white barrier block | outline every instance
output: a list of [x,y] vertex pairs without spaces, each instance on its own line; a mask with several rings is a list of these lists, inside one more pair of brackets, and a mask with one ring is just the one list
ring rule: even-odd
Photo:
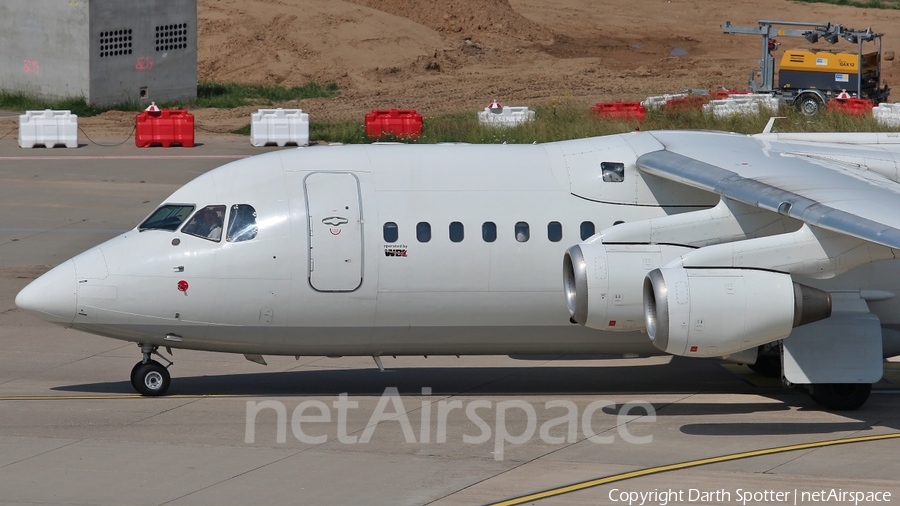
[[684,93],[677,94],[668,94],[656,96],[652,96],[641,102],[641,105],[648,109],[657,109],[666,104],[670,100],[680,98],[686,98],[688,95]]
[[522,124],[529,121],[533,121],[535,117],[535,112],[524,106],[505,106],[500,109],[492,109],[487,107],[482,111],[478,113],[479,123],[492,126],[514,126]]
[[[768,112],[778,112],[781,103],[778,98],[769,94],[751,94],[746,96],[758,103],[761,109],[765,109]],[[740,94],[733,97],[736,98],[740,98]]]
[[56,111],[48,109],[43,111],[28,111],[24,114],[19,116],[18,143],[21,148],[32,148],[36,145],[43,145],[49,149],[61,144],[68,148],[78,148],[77,133],[78,129],[77,122],[77,115],[71,114],[70,110]]
[[724,99],[717,100],[713,100],[708,103],[703,105],[703,112],[710,113],[719,118],[737,114],[741,115],[777,112],[779,105],[779,100],[775,97],[768,94],[744,94],[740,95],[734,95]]
[[251,115],[251,145],[256,146],[264,146],[269,143],[282,147],[289,143],[294,143],[298,146],[307,146],[309,142],[309,115],[300,109],[261,109]]
[[873,109],[873,117],[879,122],[888,126],[895,127],[900,127],[900,103],[882,103]]

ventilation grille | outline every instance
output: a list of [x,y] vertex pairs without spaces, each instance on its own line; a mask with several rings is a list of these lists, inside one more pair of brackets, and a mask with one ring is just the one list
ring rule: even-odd
[[100,57],[106,57],[128,55],[132,54],[132,29],[121,29],[119,30],[105,31],[100,33]]
[[187,49],[187,23],[164,25],[155,27],[155,48],[156,52],[183,49]]

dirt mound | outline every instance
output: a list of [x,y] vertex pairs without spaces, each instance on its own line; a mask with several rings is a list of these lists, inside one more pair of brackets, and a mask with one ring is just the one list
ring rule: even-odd
[[292,85],[301,85],[311,80],[319,82],[337,81],[345,89],[357,86],[358,75],[374,69],[404,66],[422,56],[430,54],[445,44],[441,35],[415,22],[345,2],[325,2],[266,0],[198,0],[199,31],[198,50],[198,72],[200,80],[209,80]]
[[515,11],[507,0],[447,0],[443,2],[431,2],[419,0],[349,0],[354,3],[406,18],[426,26],[438,32],[456,36],[463,39],[476,40],[481,37],[497,35],[515,40],[531,43],[551,43],[554,35],[552,31],[526,18]]

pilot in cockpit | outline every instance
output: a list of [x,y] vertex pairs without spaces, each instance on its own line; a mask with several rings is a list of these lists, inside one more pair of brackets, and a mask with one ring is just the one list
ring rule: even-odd
[[224,211],[222,210],[208,209],[207,216],[205,217],[207,230],[206,237],[217,242],[221,239],[224,219]]
[[216,242],[220,242],[224,220],[224,206],[208,206],[198,212],[183,229],[185,233],[208,239]]

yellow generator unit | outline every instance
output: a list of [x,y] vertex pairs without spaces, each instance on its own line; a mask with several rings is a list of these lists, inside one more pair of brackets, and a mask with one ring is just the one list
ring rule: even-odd
[[[883,34],[873,32],[870,28],[859,30],[844,28],[841,24],[762,20],[757,27],[734,26],[727,22],[721,27],[726,34],[754,34],[762,36],[760,70],[755,75],[752,71],[747,85],[756,93],[771,93],[780,98],[783,103],[796,107],[803,113],[811,116],[816,114],[844,90],[852,97],[870,100],[874,103],[887,101],[890,91],[889,87],[881,82],[881,41]],[[822,41],[835,45],[842,39],[857,46],[857,50],[826,50],[808,49],[788,50],[782,55],[778,76],[779,85],[775,86],[775,53],[780,46],[774,37],[801,37],[812,44]],[[876,51],[864,52],[865,43],[874,43]]]
[[[823,92],[839,93],[845,90],[850,94],[861,97],[868,97],[874,93],[878,86],[879,68],[879,52],[873,52],[860,55],[853,53],[838,52],[825,50],[807,49],[809,50],[787,50],[782,57],[778,77],[779,87],[784,90],[818,89]],[[860,63],[861,61],[862,79],[859,79]]]

